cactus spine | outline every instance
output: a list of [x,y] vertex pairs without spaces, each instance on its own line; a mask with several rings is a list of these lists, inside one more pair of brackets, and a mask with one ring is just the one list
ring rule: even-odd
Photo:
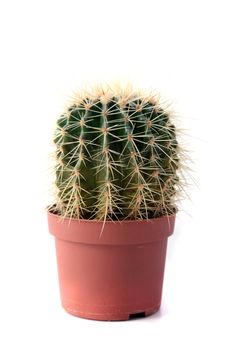
[[88,93],[80,93],[69,106],[66,111],[58,120],[54,140],[56,147],[56,185],[57,189],[56,210],[61,216],[82,219],[114,220],[131,219],[147,219],[176,212],[175,200],[178,192],[179,178],[177,174],[180,165],[179,148],[176,137],[176,130],[167,111],[162,108],[158,100],[154,97],[123,90],[117,91],[110,89],[101,89]]

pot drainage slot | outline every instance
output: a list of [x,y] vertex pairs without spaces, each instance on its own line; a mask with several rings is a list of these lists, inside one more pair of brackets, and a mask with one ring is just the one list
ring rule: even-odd
[[145,312],[139,312],[137,313],[129,314],[129,319],[136,319],[145,317]]

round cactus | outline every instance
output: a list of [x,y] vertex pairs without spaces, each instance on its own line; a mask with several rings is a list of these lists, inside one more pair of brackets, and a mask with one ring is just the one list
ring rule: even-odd
[[88,93],[83,92],[76,96],[63,115],[58,118],[54,141],[56,146],[56,185],[57,189],[56,210],[61,216],[82,219],[114,220],[133,219],[148,219],[176,212],[175,200],[178,192],[179,178],[177,174],[180,166],[180,149],[177,141],[175,125],[171,122],[169,113],[162,107],[157,98],[126,90],[98,89]]

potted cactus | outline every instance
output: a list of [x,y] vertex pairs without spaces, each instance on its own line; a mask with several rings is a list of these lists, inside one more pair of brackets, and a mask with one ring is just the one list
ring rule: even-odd
[[57,122],[54,140],[56,148],[55,183],[57,191],[55,203],[47,209],[49,230],[55,237],[59,280],[62,305],[70,314],[82,317],[99,320],[126,320],[135,316],[152,314],[160,308],[167,243],[167,237],[173,233],[177,209],[176,202],[180,180],[178,174],[180,167],[180,148],[177,141],[176,130],[168,112],[163,108],[158,99],[150,94],[138,93],[130,89],[101,88],[78,93]]

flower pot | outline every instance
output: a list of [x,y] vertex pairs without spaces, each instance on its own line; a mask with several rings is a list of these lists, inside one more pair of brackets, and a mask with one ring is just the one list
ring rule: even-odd
[[149,220],[122,221],[116,222],[107,221],[101,235],[102,222],[94,220],[61,219],[58,215],[48,211],[48,223],[50,233],[55,236],[58,271],[62,306],[69,313],[81,317],[98,320],[127,320],[135,316],[149,315],[157,311],[160,307],[168,236],[173,233],[175,221],[175,215],[167,216]]

